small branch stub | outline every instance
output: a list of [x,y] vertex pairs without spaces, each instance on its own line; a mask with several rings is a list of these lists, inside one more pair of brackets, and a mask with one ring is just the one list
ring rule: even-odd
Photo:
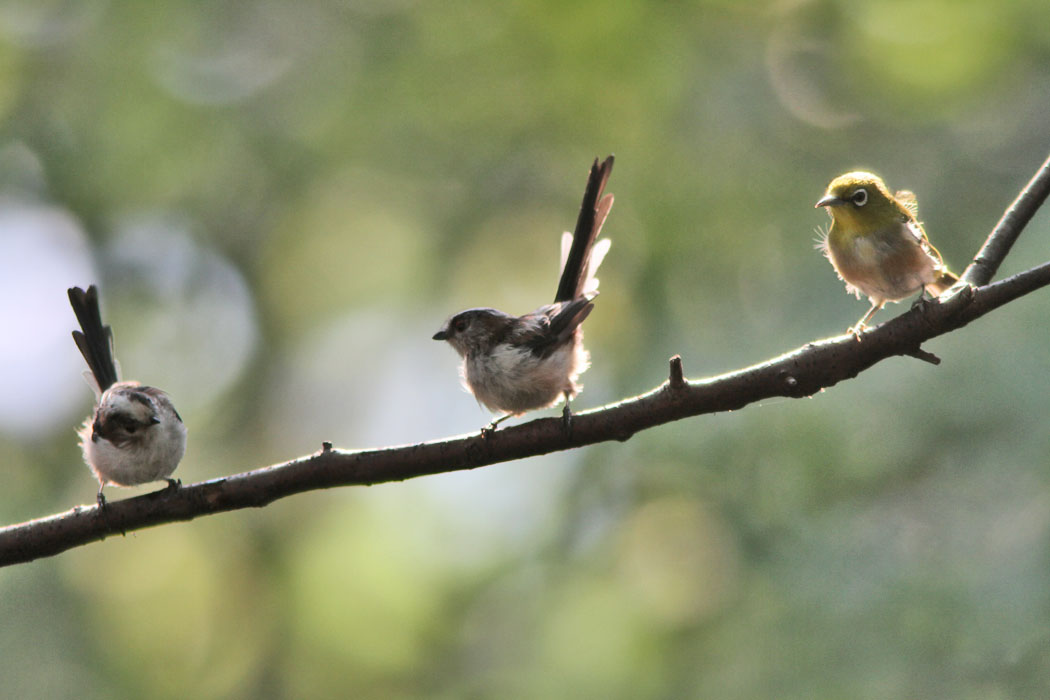
[[670,359],[670,364],[669,385],[672,390],[678,390],[684,388],[686,385],[682,360],[680,355],[677,354]]
[[934,365],[938,365],[941,363],[941,359],[936,355],[925,350],[920,347],[918,347],[907,353],[907,355],[914,358]]

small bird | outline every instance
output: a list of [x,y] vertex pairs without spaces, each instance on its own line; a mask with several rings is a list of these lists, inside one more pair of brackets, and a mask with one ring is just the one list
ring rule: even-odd
[[90,369],[83,374],[95,392],[97,405],[78,432],[85,461],[99,482],[97,501],[100,508],[105,506],[104,485],[131,486],[165,479],[171,488],[178,487],[179,481],[169,478],[185,453],[187,430],[169,397],[163,391],[131,381],[120,381],[119,364],[114,360],[112,328],[102,325],[96,286],[92,285],[85,291],[77,287],[68,289],[69,299],[82,331],[73,331],[72,336]]
[[562,237],[561,275],[554,302],[518,318],[492,308],[469,309],[453,315],[432,338],[448,342],[463,359],[461,374],[465,387],[482,404],[494,412],[505,413],[482,431],[492,430],[505,419],[531,410],[549,407],[565,397],[563,416],[567,426],[572,417],[568,401],[579,393],[578,377],[589,367],[589,355],[583,346],[582,324],[593,308],[599,282],[595,275],[610,246],[609,239],[596,240],[613,203],[613,195],[602,195],[614,163],[613,155],[600,164],[596,158],[591,168],[574,234],[564,233]]
[[844,174],[832,180],[816,207],[826,207],[832,220],[829,230],[818,244],[846,285],[847,292],[870,297],[872,307],[848,332],[858,337],[872,317],[888,301],[897,302],[917,292],[939,296],[958,281],[958,277],[948,270],[940,254],[929,241],[921,223],[917,219],[917,200],[911,191],[902,191],[892,194],[879,176],[868,172],[856,171]]

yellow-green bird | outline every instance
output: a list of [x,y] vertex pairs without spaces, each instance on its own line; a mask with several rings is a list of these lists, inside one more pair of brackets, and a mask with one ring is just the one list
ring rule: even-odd
[[841,279],[846,283],[847,292],[870,297],[872,307],[849,332],[858,335],[878,310],[888,301],[897,302],[917,292],[938,296],[958,281],[958,277],[948,270],[939,252],[931,245],[921,224],[917,219],[917,203],[914,193],[907,191],[891,192],[880,177],[869,172],[855,171],[836,177],[828,186],[825,194],[814,206],[827,208],[832,220],[830,228],[820,245]]

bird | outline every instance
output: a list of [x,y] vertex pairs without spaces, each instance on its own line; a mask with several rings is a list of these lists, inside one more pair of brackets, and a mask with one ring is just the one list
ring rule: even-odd
[[492,308],[475,308],[455,313],[433,336],[434,340],[447,341],[463,359],[460,372],[465,387],[481,405],[502,416],[491,422],[482,432],[494,430],[502,420],[533,410],[551,407],[564,398],[563,419],[567,427],[571,422],[569,403],[580,391],[579,376],[590,366],[590,357],[583,345],[582,323],[592,311],[599,283],[595,275],[611,244],[608,237],[596,242],[614,200],[613,194],[603,194],[615,160],[611,155],[600,163],[597,158],[591,167],[574,233],[563,233],[561,243],[561,273],[554,301],[522,316],[514,316]]
[[78,431],[83,458],[98,481],[97,503],[100,509],[107,505],[102,491],[106,485],[127,487],[166,479],[170,488],[178,488],[180,481],[170,478],[185,453],[187,429],[168,395],[159,389],[132,381],[120,381],[120,366],[114,358],[112,329],[102,323],[97,288],[92,284],[86,291],[78,287],[68,288],[68,297],[81,329],[71,333],[89,369],[83,373],[96,395],[96,407]]
[[940,253],[930,242],[922,225],[917,218],[917,199],[911,191],[891,192],[879,176],[866,171],[852,171],[834,178],[827,187],[825,194],[814,206],[826,208],[831,218],[831,225],[818,244],[846,286],[847,293],[868,296],[872,307],[848,332],[858,338],[876,312],[888,301],[897,302],[915,293],[927,293],[938,297],[960,280],[946,266]]

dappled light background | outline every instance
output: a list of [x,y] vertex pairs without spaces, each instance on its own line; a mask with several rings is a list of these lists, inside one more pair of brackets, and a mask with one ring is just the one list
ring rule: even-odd
[[[78,452],[73,430],[91,408],[65,288],[97,282],[125,375],[167,389],[189,426],[189,450],[176,475],[192,483],[312,453],[327,439],[346,449],[402,444],[474,431],[491,418],[459,387],[454,351],[429,339],[449,313],[479,304],[521,314],[553,298],[561,231],[573,226],[590,160],[616,153],[602,294],[585,328],[594,363],[575,408],[587,409],[655,387],[678,352],[690,378],[730,371],[848,328],[868,306],[849,296],[813,244],[828,216],[812,207],[833,175],[862,166],[917,194],[930,236],[956,271],[965,266],[1005,207],[1050,151],[1050,10],[1042,0],[596,2],[356,0],[189,2],[0,0],[0,521],[9,524],[93,502],[96,486]],[[896,358],[811,399],[778,401],[656,428],[619,443],[409,482],[302,494],[271,505],[128,534],[0,573],[0,678],[11,697],[757,698],[1032,698],[1050,694],[1050,360],[1045,289],[927,346],[944,364]],[[1040,212],[1006,261],[1004,275],[1050,260],[1050,213]],[[114,499],[158,487],[111,491]]]

